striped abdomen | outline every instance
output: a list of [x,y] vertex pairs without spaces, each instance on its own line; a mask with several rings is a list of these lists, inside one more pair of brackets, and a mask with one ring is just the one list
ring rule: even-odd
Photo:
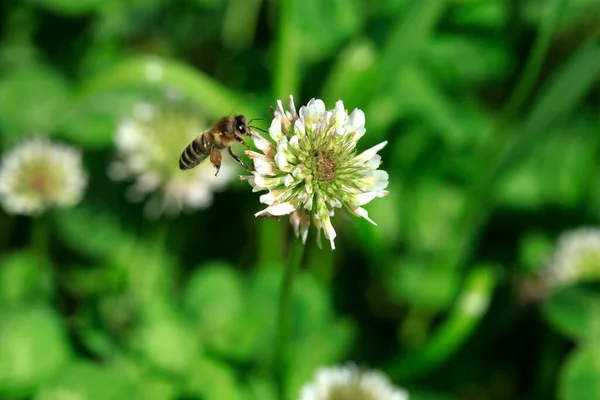
[[189,169],[193,168],[202,162],[205,158],[209,156],[211,150],[211,146],[206,138],[204,137],[206,133],[204,133],[191,142],[182,153],[179,160],[179,166],[181,170]]

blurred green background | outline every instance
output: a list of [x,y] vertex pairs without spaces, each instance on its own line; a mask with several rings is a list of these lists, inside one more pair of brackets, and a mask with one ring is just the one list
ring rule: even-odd
[[387,139],[382,168],[390,174],[389,196],[366,206],[378,226],[335,218],[337,250],[318,249],[311,229],[301,274],[294,284],[289,391],[292,400],[319,367],[352,361],[385,371],[396,384],[409,389],[412,399],[600,399],[600,288],[592,281],[551,288],[539,283],[560,232],[597,223],[600,218],[600,42],[600,3],[596,0],[177,0],[23,0],[2,2],[0,54],[0,137],[3,152],[37,133],[82,149],[89,182],[84,200],[75,208],[51,211],[37,218],[0,214],[0,399],[135,399],[274,400],[273,342],[280,282],[292,237],[288,222],[253,218],[262,207],[246,183],[235,180],[225,191],[216,194],[210,207],[171,218],[147,219],[142,204],[129,202],[125,194],[131,181],[113,182],[106,170],[115,157],[114,130],[140,101],[155,101],[172,92],[209,124],[217,118],[234,113],[269,118],[269,107],[293,94],[298,106],[317,96],[330,108],[341,98],[348,109],[365,110],[367,133],[358,145],[360,151]]

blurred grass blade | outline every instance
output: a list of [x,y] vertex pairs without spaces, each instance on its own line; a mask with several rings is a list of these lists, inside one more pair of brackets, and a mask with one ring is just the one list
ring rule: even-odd
[[222,38],[225,46],[230,49],[237,51],[249,48],[254,38],[257,26],[262,0],[234,0],[228,2],[223,25]]
[[444,322],[423,347],[403,357],[396,358],[387,368],[387,372],[395,380],[406,380],[416,377],[434,369],[454,354],[468,339],[487,311],[494,287],[496,278],[490,266],[481,266],[472,270],[466,278],[464,287],[458,297],[454,307]]
[[366,39],[362,39],[347,46],[338,56],[324,84],[321,97],[327,105],[332,105],[338,100],[343,99],[344,103],[349,107],[362,107],[371,96],[376,89],[378,60],[377,50],[371,41]]
[[298,87],[300,79],[299,73],[300,69],[299,51],[301,41],[300,30],[298,24],[298,19],[294,11],[299,8],[294,3],[299,0],[280,0],[279,5],[279,13],[277,33],[277,40],[275,44],[275,65],[273,83],[273,98],[286,99],[290,95],[298,95]]
[[566,5],[566,0],[555,0],[550,11],[542,22],[536,37],[534,45],[523,72],[504,110],[504,118],[510,118],[521,106],[526,99],[536,81],[549,48],[550,43],[553,34]]
[[509,144],[497,172],[499,173],[512,165],[525,155],[537,140],[560,118],[568,114],[578,105],[600,76],[600,42],[596,38],[583,46],[572,56],[542,91],[522,125],[520,130],[516,132],[513,142]]
[[243,98],[200,71],[177,61],[158,57],[136,57],[125,61],[106,71],[85,81],[74,102],[82,101],[98,93],[123,87],[140,86],[152,86],[175,90],[187,96],[198,104],[206,113],[215,118],[220,117],[233,111],[253,116],[260,116],[257,110],[253,108]]
[[424,46],[426,42],[434,30],[444,11],[447,4],[447,0],[423,0],[413,2],[413,5],[405,15],[399,18],[398,22],[392,29],[383,50],[381,61],[382,69],[380,74],[383,86],[387,83],[386,80],[396,75],[397,67],[401,64],[414,61],[415,57]]

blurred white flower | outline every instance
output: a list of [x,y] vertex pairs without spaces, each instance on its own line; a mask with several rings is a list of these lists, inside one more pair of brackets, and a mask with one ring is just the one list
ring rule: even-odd
[[0,202],[7,213],[27,215],[38,215],[52,207],[67,207],[76,205],[82,198],[87,182],[87,176],[82,167],[80,151],[73,147],[61,144],[54,143],[44,138],[34,138],[16,147],[4,155],[0,169]]
[[268,190],[267,194],[261,196],[259,201],[269,206],[255,216],[280,216],[290,214],[290,221],[296,233],[305,244],[311,219],[317,229],[317,242],[320,246],[320,233],[322,228],[333,249],[336,233],[331,222],[335,209],[343,207],[351,213],[375,224],[368,216],[367,211],[361,207],[375,198],[387,195],[388,173],[378,169],[382,158],[376,153],[388,143],[383,142],[359,154],[355,151],[357,142],[365,133],[365,114],[357,108],[349,116],[342,101],[338,101],[333,110],[326,110],[322,100],[313,99],[297,112],[291,95],[289,105],[290,111],[284,111],[281,101],[277,101],[277,109],[273,111],[273,118],[269,131],[270,137],[275,141],[275,145],[257,134],[252,134],[256,146],[261,152],[246,151],[247,155],[254,160],[255,171],[252,176],[245,177],[256,191]]
[[299,400],[407,400],[409,397],[408,392],[393,386],[387,377],[379,371],[367,370],[363,370],[352,364],[348,364],[350,365],[319,369],[317,372],[314,382],[306,385],[301,389]]
[[568,285],[580,281],[600,280],[600,228],[596,227],[581,227],[561,234],[554,252],[544,272],[544,277],[548,286],[556,287]]
[[232,180],[235,170],[225,157],[219,175],[215,177],[215,170],[210,162],[204,162],[195,168],[188,171],[181,171],[177,163],[182,152],[190,142],[208,128],[197,116],[173,107],[162,110],[146,103],[136,105],[132,116],[122,121],[116,130],[115,141],[118,155],[117,160],[110,165],[108,172],[110,177],[115,180],[136,179],[127,194],[131,201],[138,202],[148,197],[144,210],[146,217],[157,218],[161,215],[174,216],[180,213],[209,207],[213,198],[213,192],[224,189]]

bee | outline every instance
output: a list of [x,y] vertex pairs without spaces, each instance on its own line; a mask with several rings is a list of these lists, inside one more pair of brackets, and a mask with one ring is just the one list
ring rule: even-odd
[[214,176],[217,176],[221,166],[222,158],[222,152],[226,147],[231,157],[241,164],[247,171],[252,171],[243,160],[232,152],[231,146],[237,143],[243,144],[246,148],[251,148],[242,140],[251,134],[251,129],[259,129],[250,125],[252,121],[261,119],[257,118],[248,121],[244,115],[238,115],[234,117],[224,117],[218,120],[211,128],[200,135],[187,146],[182,153],[179,160],[179,166],[181,170],[191,169],[195,167],[208,157],[217,170]]

